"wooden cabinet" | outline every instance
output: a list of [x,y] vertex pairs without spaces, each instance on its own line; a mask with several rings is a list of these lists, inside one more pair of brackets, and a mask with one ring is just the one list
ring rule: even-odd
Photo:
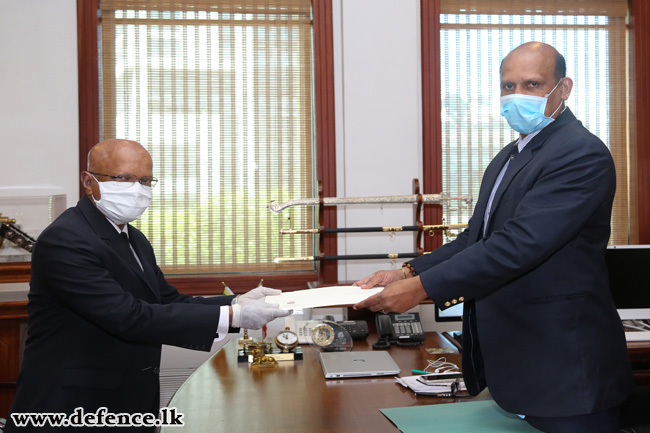
[[16,383],[21,363],[23,346],[22,339],[23,332],[26,326],[27,314],[27,301],[15,301],[13,302],[0,302],[0,417],[6,418],[15,395]]
[[[18,294],[11,292],[7,293],[0,291],[0,417],[6,418],[8,414],[15,395],[16,383],[22,359],[22,355],[27,319],[27,293]],[[17,263],[0,263],[0,283],[25,283],[29,281],[30,275],[30,262],[19,262]]]

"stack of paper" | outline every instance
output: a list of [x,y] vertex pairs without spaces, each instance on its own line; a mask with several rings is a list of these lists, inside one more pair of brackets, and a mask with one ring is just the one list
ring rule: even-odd
[[[426,384],[418,381],[419,374],[418,376],[398,377],[394,380],[403,386],[412,390],[415,394],[422,395],[431,395],[444,396],[446,397],[457,392],[466,392],[466,388],[463,379],[453,379],[436,381],[436,384]],[[452,391],[452,386],[454,390]]]

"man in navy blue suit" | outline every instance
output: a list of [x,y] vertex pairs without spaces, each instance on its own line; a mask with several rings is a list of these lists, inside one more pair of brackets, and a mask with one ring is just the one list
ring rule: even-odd
[[[102,142],[93,147],[88,156],[88,170],[81,173],[81,181],[86,194],[75,207],[68,209],[39,235],[33,252],[28,309],[28,335],[16,393],[6,431],[34,431],[34,425],[28,424],[23,430],[14,424],[13,415],[24,413],[71,414],[80,408],[84,413],[137,414],[158,414],[159,398],[159,369],[162,343],[208,352],[215,338],[222,338],[237,328],[259,329],[268,322],[291,313],[263,301],[266,296],[280,294],[279,290],[260,287],[240,296],[193,297],[181,294],[167,282],[157,264],[152,247],[144,235],[129,223],[139,217],[149,206],[152,188],[157,181],[153,176],[152,158],[138,142],[114,139]],[[141,423],[128,431],[154,431]],[[59,430],[47,423],[39,431]]]
[[623,329],[609,291],[604,254],[610,235],[610,221],[616,181],[613,160],[606,146],[576,119],[566,104],[574,83],[565,74],[565,59],[552,46],[532,41],[515,48],[501,63],[501,113],[521,137],[504,147],[485,170],[476,206],[467,229],[449,244],[405,264],[400,270],[378,272],[355,283],[362,287],[385,286],[383,291],[354,306],[382,312],[404,312],[428,297],[441,309],[464,302],[463,339],[463,374],[468,388],[473,395],[488,387],[494,400],[505,410],[522,415],[534,427],[550,433],[609,433],[618,431],[619,407],[630,392],[633,382]]

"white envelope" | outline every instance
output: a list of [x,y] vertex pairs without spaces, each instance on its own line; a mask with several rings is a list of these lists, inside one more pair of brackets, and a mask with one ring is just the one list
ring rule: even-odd
[[362,289],[357,286],[332,286],[313,289],[285,292],[275,296],[266,296],[265,302],[273,304],[279,304],[279,308],[289,310],[329,306],[348,305],[353,305],[383,290],[383,287],[377,287],[370,289]]

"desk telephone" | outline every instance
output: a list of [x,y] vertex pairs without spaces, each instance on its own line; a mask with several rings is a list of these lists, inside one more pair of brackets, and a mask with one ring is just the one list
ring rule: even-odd
[[424,342],[425,337],[418,313],[400,313],[378,314],[376,316],[377,332],[379,336],[379,340],[373,346],[374,349],[388,349],[394,343],[400,346],[418,346]]

